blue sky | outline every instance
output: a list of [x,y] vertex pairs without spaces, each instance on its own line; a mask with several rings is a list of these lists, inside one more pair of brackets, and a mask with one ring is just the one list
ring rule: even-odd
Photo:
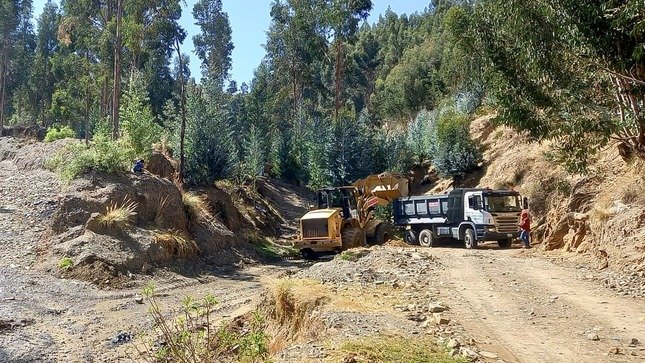
[[[235,48],[232,55],[233,65],[231,76],[239,85],[243,82],[251,83],[254,70],[259,64],[265,53],[263,46],[266,39],[266,35],[270,22],[270,0],[223,0],[224,10],[228,13],[232,31],[232,37]],[[373,0],[373,9],[368,20],[369,24],[377,21],[380,14],[384,13],[389,6],[394,12],[399,14],[404,13],[409,14],[422,11],[430,4],[430,0],[425,1],[417,0]],[[190,55],[191,61],[191,74],[198,79],[200,75],[199,61],[193,51],[192,36],[200,31],[194,24],[192,16],[192,7],[197,0],[186,0],[180,21],[181,25],[187,30],[188,36],[183,45],[182,51]],[[41,13],[46,0],[34,0],[34,16],[38,17]]]

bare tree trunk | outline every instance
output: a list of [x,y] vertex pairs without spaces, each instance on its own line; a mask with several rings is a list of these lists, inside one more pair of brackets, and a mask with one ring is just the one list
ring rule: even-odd
[[112,116],[113,128],[113,139],[116,140],[119,136],[119,115],[121,91],[121,29],[122,7],[122,0],[117,0],[116,27],[116,34],[114,56],[114,88]]
[[[89,146],[89,136],[90,130],[89,132],[90,122],[90,102],[91,104],[90,95],[90,84],[89,79],[86,86],[86,97],[85,120],[85,130],[84,135],[86,146]],[[88,67],[89,67],[90,58],[89,56],[89,52],[86,52],[86,56]],[[88,69],[88,74],[90,73]]]
[[4,135],[3,134],[4,122],[4,113],[5,91],[6,78],[5,73],[6,66],[5,64],[6,54],[4,45],[7,42],[3,42],[2,55],[0,58],[0,136]]
[[4,55],[2,58],[2,65],[0,65],[0,136],[2,136],[2,133],[4,129],[4,100],[6,80],[7,78],[5,72]]
[[180,154],[179,177],[182,183],[184,179],[185,161],[185,151],[184,149],[185,145],[186,119],[186,106],[185,87],[185,83],[183,75],[184,66],[183,63],[183,58],[180,50],[180,46],[179,39],[175,38],[176,49],[179,62],[179,71],[180,93],[180,98],[182,118],[181,122],[180,131]]
[[339,115],[340,106],[341,100],[340,102],[341,82],[341,59],[342,43],[340,40],[336,40],[336,51],[335,74],[335,118],[338,119]]

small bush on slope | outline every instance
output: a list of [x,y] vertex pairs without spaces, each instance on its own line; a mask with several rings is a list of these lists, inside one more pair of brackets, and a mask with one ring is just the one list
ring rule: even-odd
[[58,140],[68,138],[74,138],[76,135],[73,129],[70,126],[66,125],[61,127],[57,126],[53,126],[48,129],[43,142],[49,143]]

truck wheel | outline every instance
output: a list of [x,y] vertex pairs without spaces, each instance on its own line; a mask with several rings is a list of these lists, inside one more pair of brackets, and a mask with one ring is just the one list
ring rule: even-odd
[[384,222],[384,223],[379,224],[377,228],[376,227],[375,238],[375,244],[382,244],[390,240],[392,234],[390,226],[388,223]]
[[512,244],[512,240],[510,239],[504,239],[506,240],[501,240],[497,241],[498,244],[500,248],[505,249],[506,249],[510,248]]
[[409,245],[417,245],[418,243],[416,232],[413,230],[406,230],[404,237],[404,241]]
[[308,260],[316,260],[318,256],[316,252],[309,248],[306,248],[299,251],[303,259]]
[[425,229],[420,232],[419,237],[419,245],[423,246],[424,247],[435,247],[436,245],[436,239],[432,231],[427,229]]
[[352,228],[350,227],[345,229],[342,233],[342,242],[343,250],[346,250],[352,248],[358,247],[362,247],[366,245],[366,240],[365,233],[362,229],[358,228]]
[[470,229],[466,229],[464,238],[464,242],[466,249],[473,249],[477,248],[477,241],[473,230],[469,228]]

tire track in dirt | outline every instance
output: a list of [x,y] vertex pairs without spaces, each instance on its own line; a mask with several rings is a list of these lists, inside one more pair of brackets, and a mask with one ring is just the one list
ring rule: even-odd
[[[632,337],[642,341],[645,337],[645,323],[639,320],[645,311],[644,299],[618,297],[600,286],[575,280],[575,271],[555,265],[547,261],[514,257],[516,250],[481,250],[471,251],[446,248],[433,250],[446,267],[445,276],[441,276],[445,285],[453,287],[443,291],[457,321],[475,338],[484,350],[496,352],[503,360],[522,362],[611,362],[636,361],[642,359],[645,352],[626,346]],[[600,337],[599,341],[588,340],[587,335],[594,332]],[[618,347],[623,354],[615,355],[608,353],[612,347]],[[620,342],[613,339],[620,336]]]

